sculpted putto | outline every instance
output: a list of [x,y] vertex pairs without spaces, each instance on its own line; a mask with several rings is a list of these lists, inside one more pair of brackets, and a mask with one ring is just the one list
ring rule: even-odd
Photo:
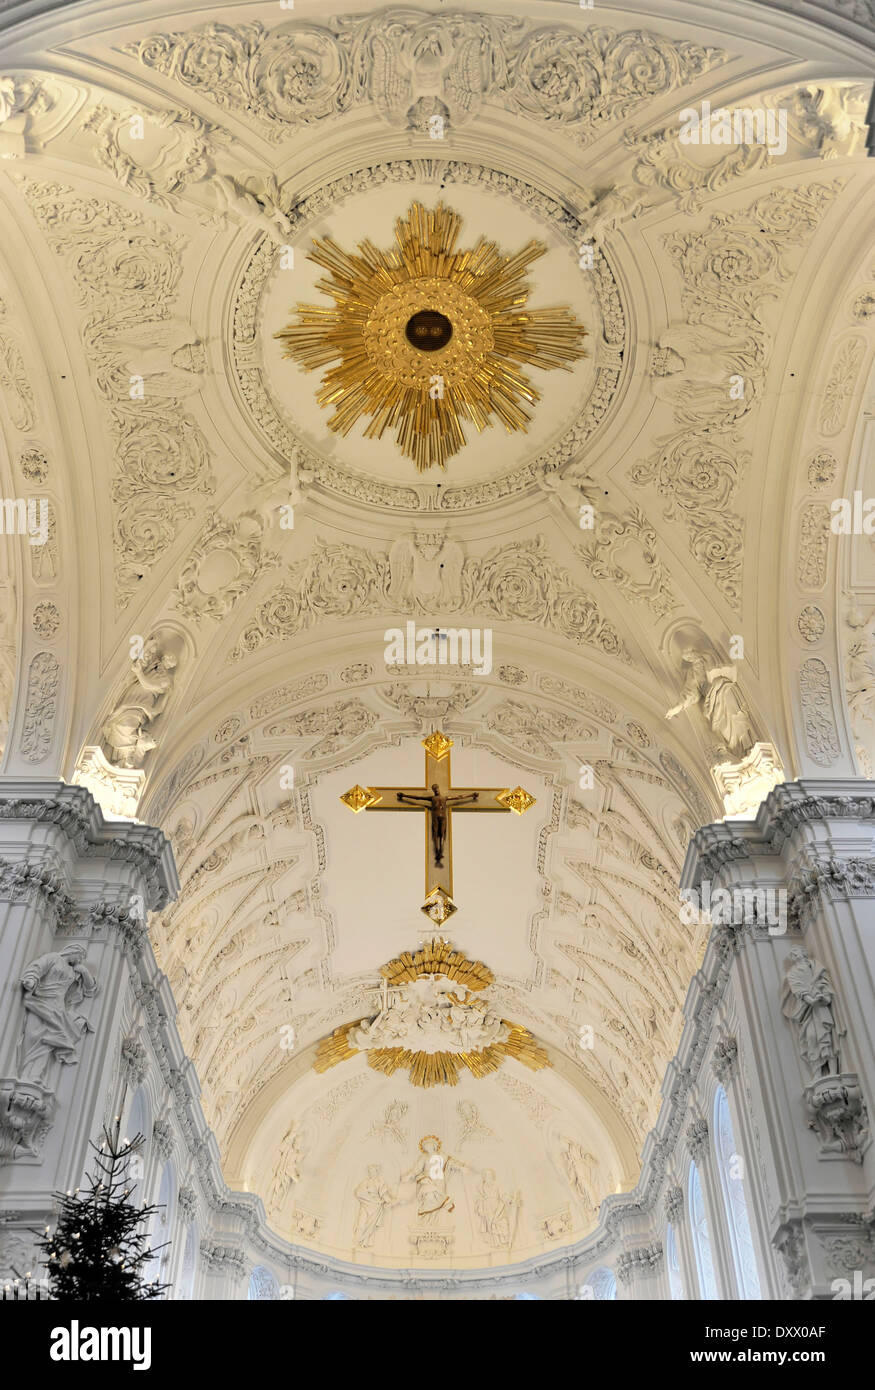
[[595,484],[589,474],[577,468],[572,468],[563,473],[556,471],[544,471],[537,477],[538,485],[547,494],[555,497],[561,506],[567,509],[576,520],[581,516],[581,506],[587,505],[594,508],[598,493]]

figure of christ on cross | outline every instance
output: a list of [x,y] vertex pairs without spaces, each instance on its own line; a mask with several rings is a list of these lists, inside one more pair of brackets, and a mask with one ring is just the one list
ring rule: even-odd
[[399,791],[396,794],[397,801],[412,805],[423,805],[429,807],[429,817],[434,867],[444,868],[443,860],[448,824],[448,808],[478,801],[479,792],[465,793],[449,796],[442,795],[439,784],[435,781],[431,786],[431,794],[417,794]]
[[351,809],[386,812],[425,812],[426,899],[438,890],[452,900],[452,818],[454,812],[522,812],[535,802],[522,788],[474,788],[452,789],[450,751],[453,742],[439,731],[433,731],[423,742],[426,752],[425,785],[420,787],[355,787],[342,798]]

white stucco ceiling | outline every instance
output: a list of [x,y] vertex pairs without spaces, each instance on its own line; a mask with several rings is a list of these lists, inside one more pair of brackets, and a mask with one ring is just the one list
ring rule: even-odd
[[[464,1266],[525,1256],[578,1237],[594,1220],[593,1202],[633,1182],[703,940],[677,920],[676,884],[689,835],[722,812],[710,768],[722,755],[701,716],[663,716],[680,697],[682,645],[694,641],[726,661],[733,634],[744,635],[739,681],[758,735],[775,746],[787,777],[853,766],[872,744],[865,694],[866,646],[845,673],[847,605],[862,604],[862,631],[875,593],[869,542],[840,554],[824,539],[823,507],[839,486],[864,485],[868,443],[857,423],[870,393],[875,180],[858,131],[859,98],[841,101],[868,73],[861,34],[828,33],[772,7],[739,1],[712,11],[703,31],[701,5],[604,8],[582,14],[575,4],[486,6],[514,21],[477,36],[468,65],[443,76],[415,64],[407,10],[346,49],[356,99],[338,114],[316,83],[303,120],[260,64],[256,23],[328,52],[343,27],[322,4],[176,8],[162,0],[26,18],[4,45],[3,70],[18,84],[0,128],[2,490],[48,496],[58,523],[50,547],[6,558],[6,770],[69,778],[130,682],[131,637],[154,635],[179,658],[167,707],[145,760],[140,815],[171,835],[184,887],[151,929],[230,1179],[258,1193],[281,1234],[359,1262],[411,1264],[409,1187],[369,1252],[355,1251],[355,1186],[378,1163],[391,1187],[414,1162],[422,1134],[439,1133],[447,1149],[521,1195],[512,1249],[486,1242],[473,1203],[478,1175],[459,1178],[460,1203],[452,1261]],[[283,360],[274,336],[298,301],[316,302],[318,272],[305,258],[311,236],[389,245],[395,220],[417,198],[463,215],[463,242],[486,236],[508,251],[540,238],[549,248],[530,272],[533,305],[569,304],[590,332],[589,358],[568,372],[533,373],[541,395],[529,433],[470,438],[444,474],[419,476],[388,434],[332,437],[314,397],[318,378]],[[361,1055],[320,1076],[311,1067],[319,1040],[377,1000],[379,966],[417,944],[423,827],[417,817],[352,816],[338,796],[352,784],[420,782],[421,737],[441,726],[454,738],[456,785],[516,785],[538,798],[526,817],[467,817],[456,830],[454,942],[494,972],[502,1014],[530,1028],[554,1064],[537,1074],[507,1062],[496,1076],[422,1092],[368,1070]],[[678,109],[704,100],[735,105],[813,86],[848,118],[792,125],[786,155],[714,150],[692,155],[676,141]],[[494,668],[484,675],[385,666],[385,629],[412,621],[490,627]],[[585,534],[573,507],[539,485],[552,468],[594,478],[606,529]],[[294,529],[281,531],[265,500],[297,450],[316,478],[296,510]],[[49,729],[35,721],[32,662],[47,651],[58,671]],[[595,32],[605,59],[597,103],[579,84],[578,35]],[[442,143],[410,127],[409,106],[439,96],[452,110]],[[488,85],[523,42],[541,86]],[[293,272],[263,211],[270,178],[292,229]],[[596,228],[603,276],[599,293],[576,259],[580,231]],[[217,193],[217,176],[261,179],[262,208]],[[392,546],[406,539],[424,560],[400,598]],[[586,1200],[563,1158],[569,1141],[592,1159]],[[726,421],[726,381],[741,371],[749,394],[735,420]],[[380,1128],[387,1106],[403,1105],[403,1139]],[[466,1136],[459,1103],[474,1105],[485,1132]],[[129,379],[145,363],[145,398],[138,418]],[[820,680],[822,733],[803,694]],[[131,113],[146,113],[143,147],[129,139]],[[648,32],[616,51],[603,31]],[[434,7],[436,33],[457,22]],[[580,1029],[592,1027],[595,1045],[581,1048]]]

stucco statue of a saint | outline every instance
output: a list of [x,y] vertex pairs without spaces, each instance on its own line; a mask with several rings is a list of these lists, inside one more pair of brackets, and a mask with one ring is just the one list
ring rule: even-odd
[[790,953],[784,977],[781,1003],[783,1015],[792,1022],[795,1028],[800,1056],[809,1069],[812,1081],[831,1075],[838,1075],[840,1071],[839,1031],[833,1009],[834,992],[826,970],[815,961],[801,948],[795,948]]
[[487,1243],[494,1248],[509,1248],[515,1231],[520,1195],[502,1194],[493,1169],[484,1169],[482,1174],[474,1205],[482,1233]]
[[104,724],[102,734],[113,761],[118,767],[129,768],[140,767],[147,752],[157,745],[151,733],[152,724],[165,708],[175,680],[176,657],[172,653],[164,651],[158,641],[154,638],[145,643],[142,656],[132,662],[132,677],[116,708]]
[[25,1019],[19,1046],[19,1078],[53,1087],[56,1064],[73,1064],[82,1035],[93,1030],[83,1015],[74,1013],[75,1007],[98,992],[98,983],[84,963],[85,946],[72,942],[58,951],[38,957],[26,967],[20,979]]
[[666,718],[671,719],[686,709],[699,705],[711,729],[730,754],[740,759],[749,753],[755,741],[749,718],[737,685],[737,668],[733,666],[711,666],[709,656],[694,647],[685,647],[681,658],[686,668],[682,700],[666,712]]
[[448,1191],[447,1180],[451,1173],[466,1169],[470,1166],[449,1155],[444,1156],[441,1152],[442,1142],[437,1136],[429,1135],[421,1139],[419,1146],[422,1157],[402,1177],[403,1181],[416,1181],[416,1193],[417,1216],[421,1221],[434,1222],[442,1214],[450,1214],[455,1208],[455,1204]]
[[367,1176],[354,1188],[354,1195],[359,1205],[353,1232],[354,1243],[361,1248],[370,1248],[373,1244],[374,1236],[382,1223],[387,1209],[397,1201],[397,1194],[391,1190],[382,1175],[382,1168],[380,1164],[370,1164],[367,1168]]

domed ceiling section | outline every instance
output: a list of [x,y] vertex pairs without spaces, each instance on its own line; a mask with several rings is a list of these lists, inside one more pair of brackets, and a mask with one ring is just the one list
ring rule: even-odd
[[[288,15],[271,4],[202,9],[76,6],[9,31],[0,76],[0,380],[3,494],[48,500],[46,543],[3,554],[0,716],[11,710],[4,771],[84,782],[110,813],[158,823],[171,836],[182,883],[178,901],[149,924],[230,1182],[259,1194],[278,1235],[359,1263],[503,1264],[584,1236],[604,1196],[633,1187],[707,928],[678,919],[677,882],[690,835],[724,813],[744,813],[781,777],[850,772],[865,755],[872,579],[862,540],[851,562],[827,535],[829,490],[866,477],[868,437],[854,427],[871,380],[873,163],[866,156],[870,68],[859,25],[844,16],[832,35],[763,4],[733,4],[732,18],[691,5],[600,13],[558,3],[452,12],[355,6],[337,18],[301,0]],[[544,366],[505,354],[537,392],[525,430],[462,421],[465,444],[425,472],[396,443],[397,420],[369,439],[367,410],[341,435],[318,397],[329,361],[308,373],[278,338],[306,304],[332,309],[313,242],[345,256],[387,252],[414,204],[459,216],[458,248],[491,241],[508,261],[537,242],[516,312],[554,310],[585,330],[584,352]],[[420,946],[424,816],[353,815],[339,799],[351,786],[422,786],[422,739],[437,728],[453,739],[454,786],[527,789],[536,802],[523,816],[457,816],[453,837],[455,914],[439,933],[489,971],[488,1016],[526,1030],[549,1063],[534,1071],[510,1054],[482,1078],[464,1068],[456,1085],[412,1086],[405,1068],[382,1074],[362,1051],[316,1071],[324,1040],[379,1013],[387,963]],[[786,112],[786,146],[683,144],[678,112],[703,103]],[[390,637],[409,627],[466,631],[473,655],[445,665],[393,658]],[[418,1168],[454,1207],[444,1242],[418,1243]],[[394,318],[374,349],[395,351],[412,312],[444,313],[458,342],[477,333],[445,296]],[[469,1028],[471,999],[430,1001]],[[435,1154],[460,1161],[432,1176]]]
[[[248,406],[254,403],[246,375],[255,356],[262,364],[262,377],[270,404],[279,415],[293,414],[302,441],[309,450],[330,449],[332,461],[350,472],[361,487],[375,482],[402,488],[416,482],[467,484],[512,475],[588,411],[605,359],[612,358],[614,389],[622,350],[622,319],[616,286],[606,271],[606,306],[600,303],[601,280],[579,274],[577,248],[550,229],[509,192],[505,196],[487,187],[458,182],[409,180],[410,169],[397,160],[386,172],[401,179],[340,199],[334,214],[317,212],[320,239],[337,241],[338,224],[356,227],[356,242],[341,248],[349,256],[366,238],[378,250],[392,250],[397,226],[417,204],[433,213],[441,205],[461,220],[456,239],[459,251],[473,250],[484,228],[501,221],[503,258],[510,260],[533,242],[541,253],[522,281],[537,284],[537,295],[516,310],[518,315],[557,307],[583,327],[588,339],[580,341],[580,360],[559,359],[566,370],[536,370],[537,388],[521,360],[495,347],[496,368],[522,370],[526,388],[538,391],[536,405],[516,391],[510,401],[524,406],[529,421],[508,412],[508,428],[495,411],[479,432],[473,423],[462,422],[464,445],[447,458],[445,478],[437,470],[420,480],[396,442],[396,430],[387,428],[380,439],[365,436],[369,416],[357,421],[346,437],[325,439],[328,412],[317,403],[316,381],[298,362],[289,362],[275,339],[290,321],[292,286],[297,304],[316,305],[324,312],[329,302],[317,287],[326,274],[323,268],[297,254],[293,279],[277,257],[261,291],[258,338],[241,340],[240,357],[246,364],[237,379]],[[447,347],[421,363],[422,378],[437,398],[447,372],[446,391],[452,391],[453,364],[445,359],[475,331],[493,337],[492,318],[459,289],[451,276],[433,278],[423,304],[447,309],[457,328]],[[402,335],[384,328],[379,320],[365,362],[395,382],[401,377],[407,359],[415,359],[416,349],[407,349]],[[462,400],[477,379],[480,359],[460,360],[455,368]],[[605,311],[619,320],[611,326],[614,348],[603,345]],[[303,215],[295,236],[302,250],[311,247]],[[247,293],[253,293],[252,266],[244,274]],[[385,331],[384,359],[376,355],[376,343]],[[597,367],[589,343],[602,355]]]
[[[372,1265],[444,1264],[459,1268],[477,1268],[525,1258],[583,1235],[593,1224],[601,1194],[621,1190],[624,1163],[605,1127],[582,1102],[575,1086],[554,1071],[536,1087],[525,1069],[510,1063],[489,1086],[467,1078],[435,1095],[386,1077],[376,1077],[359,1058],[328,1086],[311,1076],[294,1089],[294,1104],[257,1128],[235,1174],[237,1185],[263,1193],[272,1229],[294,1241],[301,1238],[342,1259]],[[441,1222],[426,1228],[418,1218],[420,1207],[438,1208]],[[261,1168],[255,1155],[276,1154],[276,1166]]]

